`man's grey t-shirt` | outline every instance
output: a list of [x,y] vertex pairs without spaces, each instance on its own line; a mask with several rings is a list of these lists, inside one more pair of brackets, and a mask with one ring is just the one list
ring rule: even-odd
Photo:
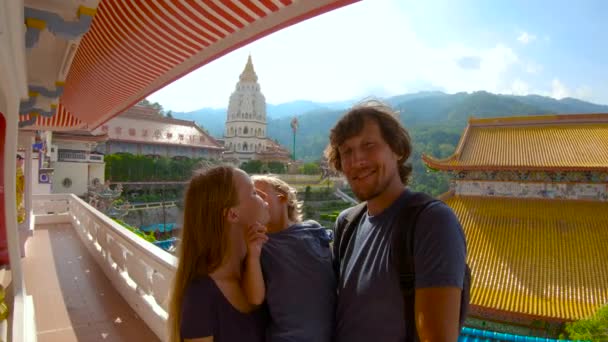
[[[399,275],[394,258],[397,253],[392,249],[397,229],[402,229],[396,219],[412,193],[406,189],[400,197],[382,212],[374,216],[365,213],[352,237],[339,266],[338,297],[336,317],[336,342],[381,341],[385,342],[398,341],[417,341],[415,321],[405,322],[403,296],[400,288]],[[466,250],[464,234],[457,218],[449,207],[441,202],[436,202],[423,210],[418,218],[414,239],[414,258],[416,274],[415,288],[437,287],[462,287],[464,279]],[[348,209],[337,218],[337,226],[346,216]]]
[[330,342],[333,336],[336,295],[336,277],[333,267],[332,255],[329,243],[330,238],[327,230],[314,221],[307,221],[302,223],[295,224],[282,231],[270,234],[262,250],[261,260],[266,288],[266,302],[270,316],[270,322],[267,334],[267,342],[297,342],[301,341]]

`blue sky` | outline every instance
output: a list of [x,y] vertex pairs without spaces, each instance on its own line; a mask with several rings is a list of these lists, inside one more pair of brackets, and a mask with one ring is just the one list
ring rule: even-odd
[[450,93],[481,90],[506,94],[539,94],[557,98],[574,97],[597,103],[608,104],[608,1],[575,0],[571,1],[473,0],[365,0],[285,29],[243,47],[189,74],[148,97],[174,111],[189,111],[205,107],[225,108],[250,52],[267,102],[275,104],[301,99],[323,102],[354,99],[370,96],[386,96],[428,90],[440,90]]

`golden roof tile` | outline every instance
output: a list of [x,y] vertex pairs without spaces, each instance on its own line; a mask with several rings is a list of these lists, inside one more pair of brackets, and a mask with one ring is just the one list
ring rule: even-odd
[[574,320],[590,316],[602,305],[608,303],[608,208],[608,202],[593,202],[587,201],[455,196],[444,200],[455,212],[463,226],[468,243],[468,260],[473,275],[471,298],[471,304],[479,306],[522,314],[568,320]]
[[450,170],[552,170],[578,171],[593,170],[601,171],[608,170],[608,114],[580,114],[576,115],[559,115],[489,119],[471,119],[455,152],[451,157],[441,160],[423,154],[423,159],[428,166],[435,169]]

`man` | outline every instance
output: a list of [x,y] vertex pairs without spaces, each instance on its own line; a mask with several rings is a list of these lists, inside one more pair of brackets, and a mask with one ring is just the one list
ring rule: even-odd
[[[400,284],[400,273],[394,262],[397,253],[393,243],[398,230],[411,228],[399,221],[414,193],[406,188],[411,170],[405,163],[412,151],[411,139],[397,118],[397,114],[388,107],[373,101],[354,107],[331,129],[330,142],[325,153],[331,166],[344,174],[357,198],[367,203],[367,209],[358,222],[354,222],[354,230],[347,246],[340,246],[340,240],[335,240],[334,253],[339,278],[336,317],[336,342],[379,341],[454,341],[458,340],[461,296],[465,274],[466,245],[463,231],[455,215],[447,205],[438,201],[426,206],[417,217],[413,238],[413,263],[415,267],[414,295],[405,295]],[[341,213],[336,222],[337,229],[343,226],[351,208]]]

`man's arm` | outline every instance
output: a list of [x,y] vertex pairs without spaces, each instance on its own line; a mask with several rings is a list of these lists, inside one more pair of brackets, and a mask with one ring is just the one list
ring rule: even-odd
[[421,288],[415,290],[415,311],[416,327],[420,342],[457,341],[459,333],[459,323],[461,292],[461,288],[451,287],[441,287],[439,288]]
[[424,210],[420,215],[416,226],[414,246],[414,259],[416,272],[414,314],[416,327],[420,341],[429,342],[457,341],[459,332],[461,295],[464,279],[466,256],[466,245],[464,233],[457,218],[451,209],[441,202]]
[[211,337],[198,338],[194,339],[184,339],[184,342],[213,342],[213,336],[209,336]]

